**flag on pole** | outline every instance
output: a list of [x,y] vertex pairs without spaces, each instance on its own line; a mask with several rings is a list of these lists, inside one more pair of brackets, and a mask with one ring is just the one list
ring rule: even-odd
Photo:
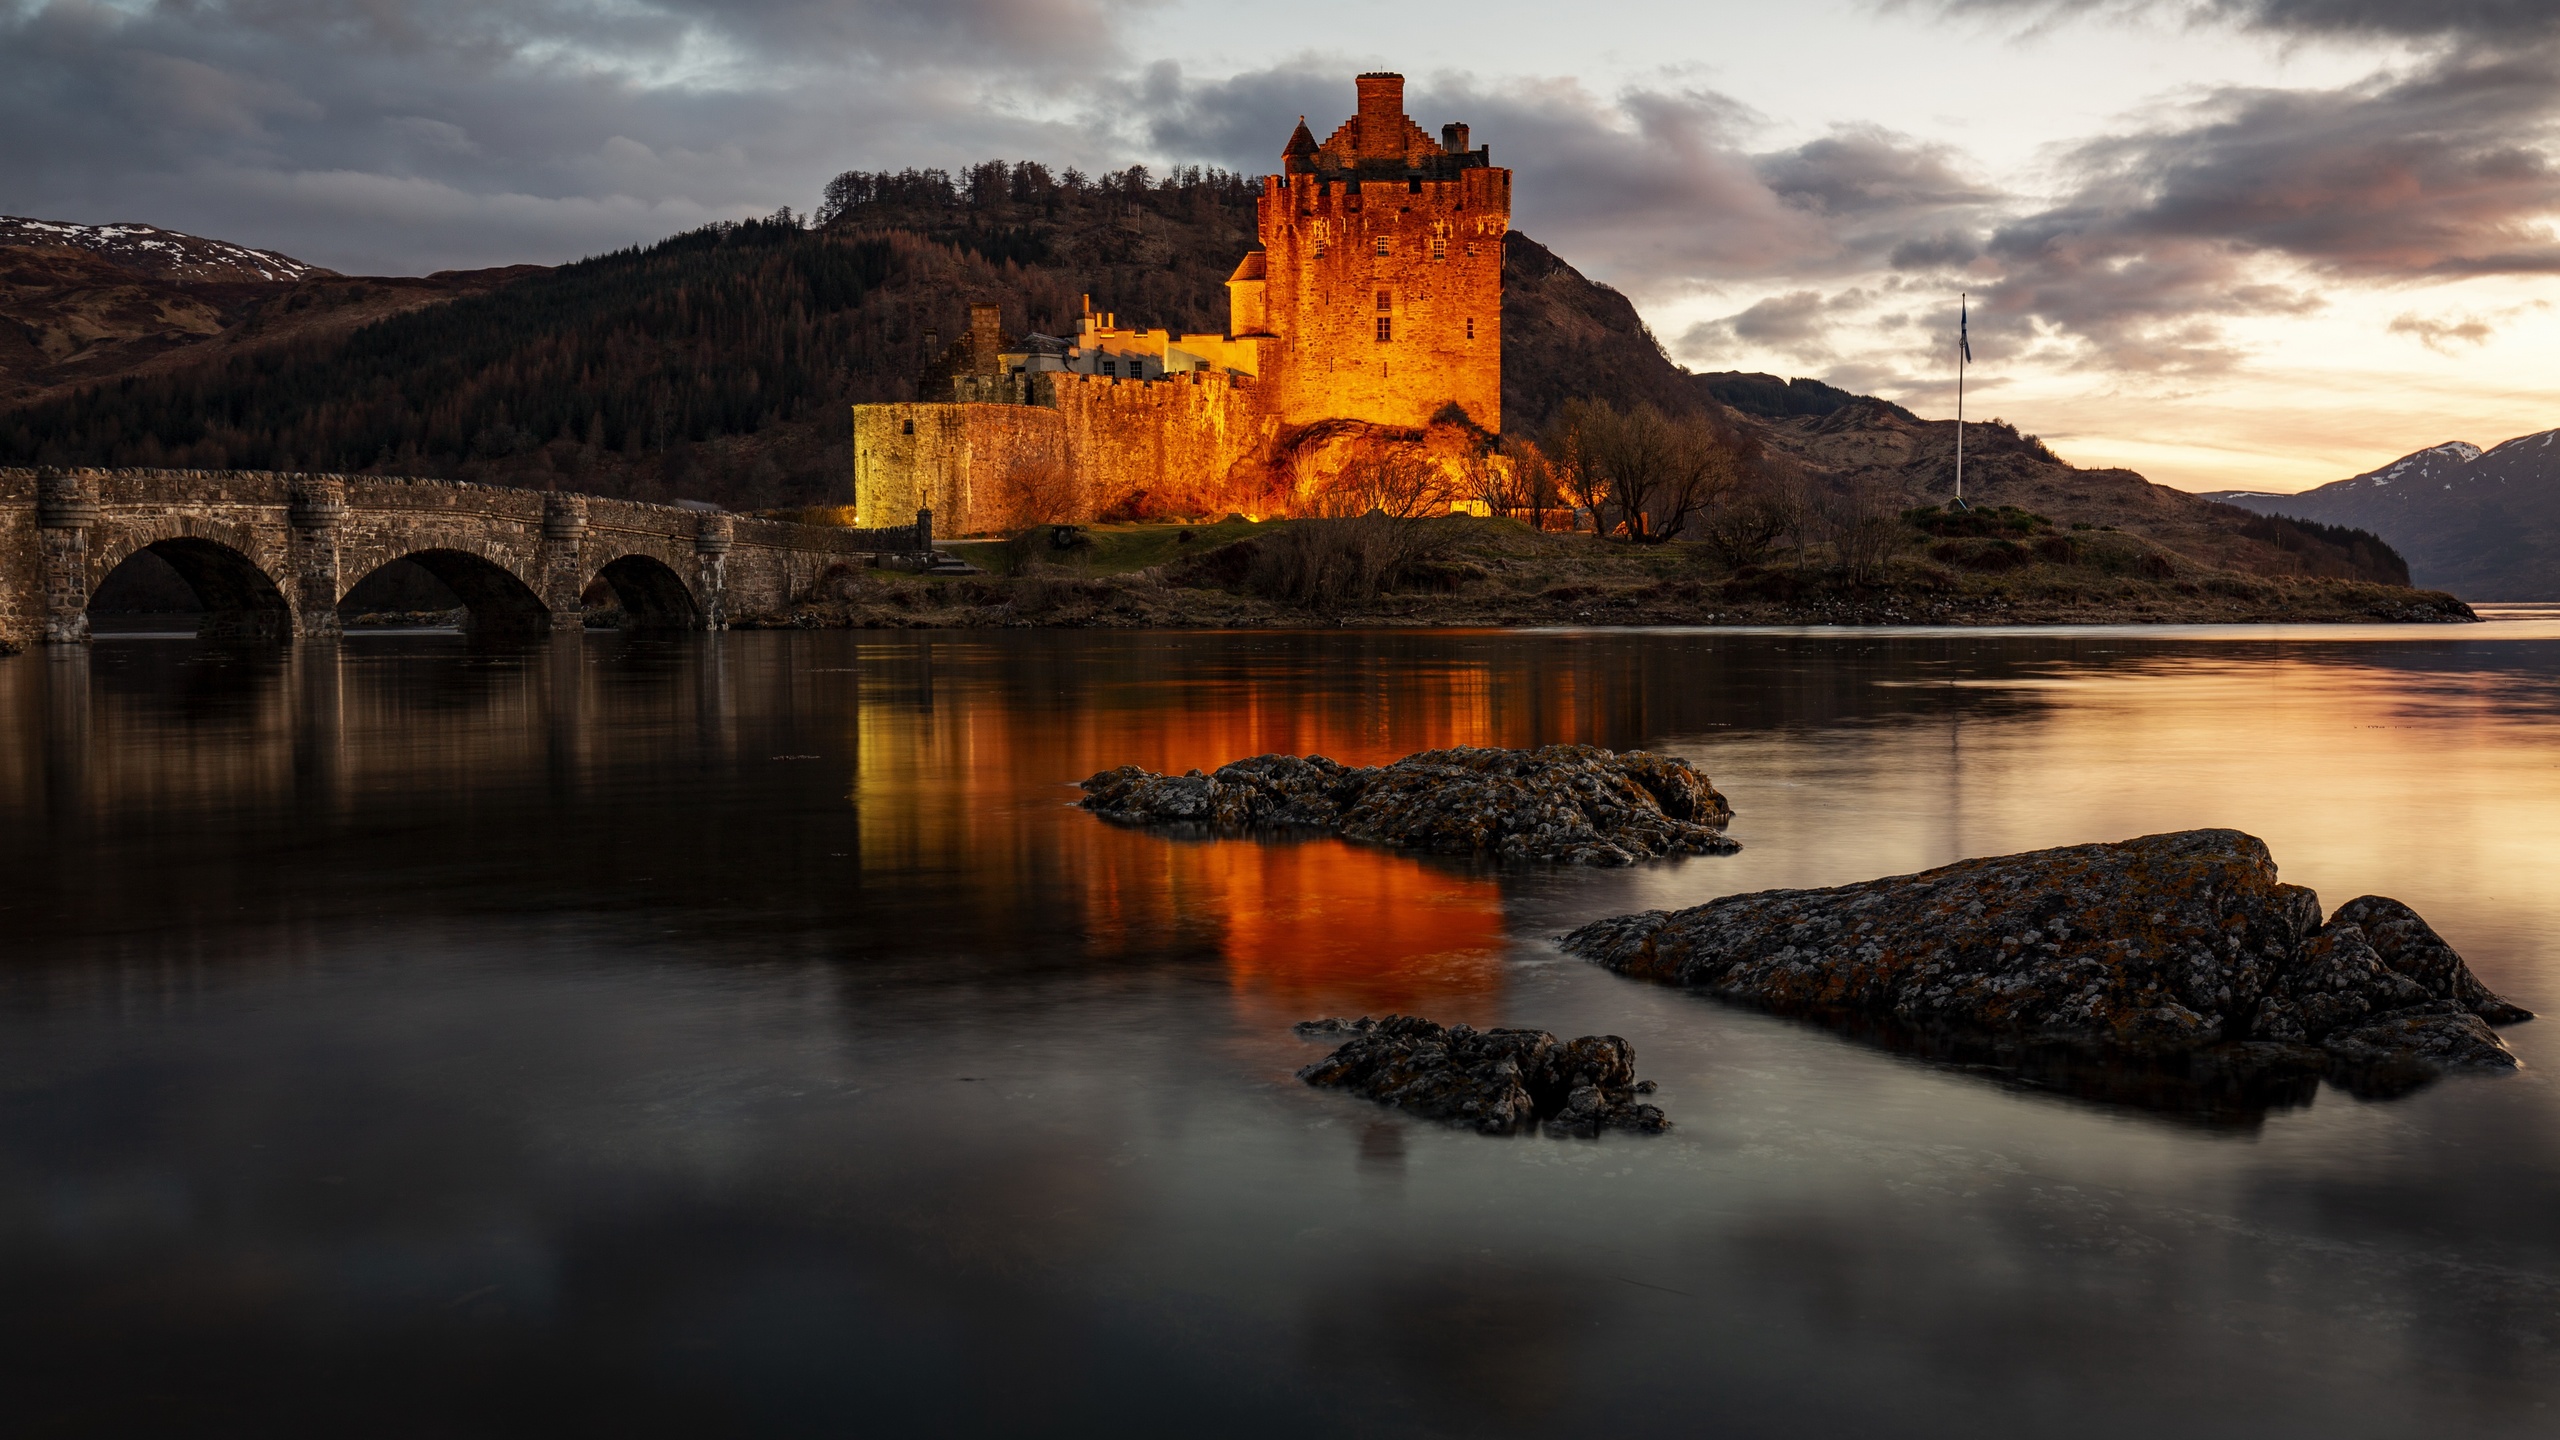
[[1972,361],[1969,344],[1969,301],[1960,300],[1960,351],[1966,364]]

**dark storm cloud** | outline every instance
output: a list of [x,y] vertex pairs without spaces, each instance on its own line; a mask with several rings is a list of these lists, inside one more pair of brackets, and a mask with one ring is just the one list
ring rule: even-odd
[[565,258],[787,203],[806,207],[831,172],[856,165],[951,164],[1003,153],[1083,159],[1092,139],[1054,121],[1100,74],[1123,70],[1114,0],[743,0],[594,0],[242,0],[115,7],[78,0],[0,1],[0,211],[84,220],[143,219],[280,249],[344,269],[397,270]]
[[1944,0],[1934,8],[1950,14],[2015,14],[2041,22],[2070,18],[2153,15],[2204,23],[2230,24],[2288,34],[2358,38],[2387,37],[2421,40],[2506,40],[2560,32],[2560,4],[2552,0]]
[[2551,225],[2560,204],[2560,169],[2550,157],[2560,98],[2560,51],[2546,45],[2493,53],[2454,52],[2405,74],[2329,91],[2226,90],[2186,109],[2166,125],[2086,143],[2065,157],[2075,190],[2062,204],[2000,226],[1986,249],[2000,276],[1988,293],[1993,310],[2037,318],[2084,338],[2108,364],[2155,369],[2212,369],[2231,359],[2215,321],[2237,315],[2303,312],[2320,304],[2318,289],[2337,282],[2409,283],[2485,275],[2560,272],[2560,242]]
[[1144,137],[1162,154],[1255,176],[1275,171],[1293,127],[1303,114],[1320,142],[1354,107],[1351,77],[1361,67],[1354,63],[1306,57],[1272,68],[1204,82],[1188,82],[1177,64],[1163,60],[1146,67],[1131,106],[1144,116]]
[[[1973,217],[1999,197],[1962,174],[1952,153],[1875,127],[1852,127],[1793,148],[1754,154],[1747,141],[1761,121],[1739,104],[1710,91],[1634,88],[1603,98],[1570,81],[1516,82],[1490,88],[1465,77],[1416,75],[1409,80],[1406,110],[1430,134],[1450,120],[1470,124],[1474,143],[1490,145],[1495,162],[1515,170],[1515,223],[1584,269],[1641,296],[1667,294],[1734,277],[1843,275],[1869,268],[1915,231],[1945,230],[1950,217]],[[1300,113],[1320,139],[1353,112],[1350,74],[1369,66],[1357,58],[1308,56],[1274,68],[1205,83],[1189,83],[1170,64],[1152,67],[1139,97],[1152,114],[1148,137],[1166,154],[1258,174],[1269,172]]]
[[1817,291],[1805,290],[1777,296],[1755,303],[1726,322],[1733,333],[1743,340],[1781,347],[1801,346],[1822,334],[1823,298]]
[[1914,214],[1991,202],[1999,195],[1962,175],[1946,147],[1917,144],[1875,126],[1851,127],[1791,150],[1758,157],[1754,166],[1771,191],[1790,204],[1829,216],[1885,219],[1900,227]]

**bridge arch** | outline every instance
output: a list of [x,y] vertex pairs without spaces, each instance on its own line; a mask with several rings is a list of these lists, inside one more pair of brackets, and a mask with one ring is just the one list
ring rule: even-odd
[[175,518],[166,524],[135,529],[108,538],[93,558],[86,601],[93,604],[112,578],[146,552],[177,573],[205,611],[198,633],[206,637],[289,638],[294,630],[293,609],[275,575],[253,557],[254,541],[223,526]]
[[702,628],[702,607],[691,585],[677,569],[662,558],[642,552],[630,552],[611,559],[598,568],[597,577],[610,587],[625,613],[627,627],[636,630],[686,630]]
[[549,630],[552,612],[539,596],[504,560],[480,553],[481,547],[438,546],[400,553],[349,579],[344,592],[349,593],[368,576],[393,561],[405,561],[426,571],[458,598],[467,611],[466,628],[479,633],[535,633]]

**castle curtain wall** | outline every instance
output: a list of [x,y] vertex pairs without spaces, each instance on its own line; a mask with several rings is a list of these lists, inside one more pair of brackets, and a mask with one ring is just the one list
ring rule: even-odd
[[1086,518],[1138,508],[1153,513],[1221,515],[1234,511],[1264,514],[1269,490],[1263,459],[1270,452],[1277,427],[1259,403],[1261,386],[1216,373],[1196,373],[1154,382],[1122,382],[1082,375],[1056,375],[1055,404],[1065,432],[1067,450],[1087,501]]
[[856,526],[870,528],[896,522],[876,519],[884,515],[912,522],[916,509],[932,508],[939,533],[968,535],[1012,524],[1011,482],[1018,473],[1035,468],[1074,469],[1059,411],[1026,405],[901,403],[854,406]]

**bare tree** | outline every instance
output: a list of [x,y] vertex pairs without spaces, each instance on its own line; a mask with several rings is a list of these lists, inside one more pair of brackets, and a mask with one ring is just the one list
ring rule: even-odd
[[1454,491],[1446,472],[1427,456],[1401,445],[1358,458],[1327,490],[1320,503],[1320,513],[1330,516],[1356,516],[1378,511],[1393,519],[1414,519],[1447,513]]
[[1720,510],[1743,480],[1742,455],[1720,427],[1704,416],[1670,416],[1647,404],[1622,413],[1601,402],[1573,401],[1565,406],[1547,444],[1570,494],[1594,513],[1597,526],[1604,535],[1623,528],[1630,541],[1655,545],[1680,536],[1696,520]]
[[1483,448],[1469,455],[1462,465],[1462,489],[1465,497],[1483,505],[1487,514],[1496,518],[1506,518],[1528,508],[1517,464],[1511,456],[1491,448]]
[[1545,531],[1549,512],[1568,508],[1560,469],[1535,442],[1524,438],[1507,440],[1502,445],[1503,456],[1510,464],[1519,509],[1526,511],[1532,530]]
[[1577,398],[1565,401],[1551,422],[1541,449],[1555,479],[1560,495],[1576,508],[1591,514],[1596,532],[1606,535],[1613,526],[1604,514],[1610,498],[1609,473],[1596,461],[1596,451],[1606,443],[1607,432],[1616,424],[1616,412],[1604,403]]
[[1849,480],[1828,498],[1822,519],[1842,569],[1854,583],[1871,583],[1882,578],[1891,560],[1907,541],[1900,511],[1901,492],[1887,480],[1873,476]]
[[1784,458],[1764,457],[1756,467],[1767,502],[1781,522],[1780,535],[1793,555],[1797,569],[1805,568],[1814,539],[1825,531],[1825,493],[1804,467]]
[[1701,524],[1701,534],[1708,547],[1728,564],[1737,567],[1763,560],[1784,528],[1784,519],[1762,494],[1748,493],[1735,497],[1706,517]]

